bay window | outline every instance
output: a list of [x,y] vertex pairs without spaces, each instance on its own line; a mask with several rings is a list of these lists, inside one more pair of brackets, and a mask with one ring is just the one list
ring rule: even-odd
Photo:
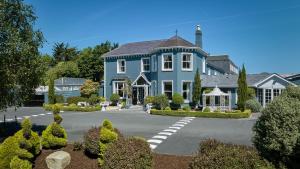
[[169,98],[167,99],[172,100],[173,90],[173,81],[162,81],[162,94],[164,94]]
[[173,54],[163,54],[162,57],[162,71],[173,71]]
[[182,56],[182,64],[181,62],[182,66],[182,70],[187,71],[192,71],[193,69],[193,58],[191,53],[183,53]]

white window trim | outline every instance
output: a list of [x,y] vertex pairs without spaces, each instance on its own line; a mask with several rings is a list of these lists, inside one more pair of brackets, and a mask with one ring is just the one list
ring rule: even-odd
[[[119,94],[117,93],[116,92],[115,84],[118,83],[125,83],[125,81],[113,81],[113,94]],[[120,97],[120,99],[124,99],[124,97]],[[124,87],[125,87],[125,86],[124,85]],[[123,95],[124,95],[124,94],[123,93]]]
[[151,60],[151,64],[152,72],[157,72],[157,63],[158,65],[157,60],[157,56],[156,55],[152,55],[151,58],[152,62]]
[[208,69],[208,75],[211,75],[211,69]]
[[[189,82],[190,84],[190,91],[189,91],[191,96],[192,92],[191,94],[192,90],[192,81],[190,80],[182,80],[181,83],[181,94],[183,97],[183,83],[185,82]],[[184,100],[184,103],[190,103],[191,99],[193,98],[189,98],[190,100]]]
[[[126,60],[124,59],[118,59],[117,62],[117,73],[120,74],[125,74],[126,72],[127,67],[126,64]],[[119,66],[119,62],[122,62],[120,61],[124,61],[125,65],[124,64],[125,68],[125,71],[123,72],[120,71]]]
[[[183,52],[182,54],[181,52],[181,70],[184,71],[193,71],[193,53],[187,53]],[[183,55],[185,54],[190,54],[191,56],[191,65],[189,66],[191,66],[188,70],[187,68],[183,68]]]
[[174,87],[173,80],[162,80],[161,83],[162,81],[161,86],[162,95],[163,94],[165,94],[164,87],[164,83],[167,82],[171,82],[172,84],[172,97],[174,93]]
[[[151,66],[150,62],[151,62],[150,58],[148,57],[144,58],[141,58],[141,72],[150,72]],[[149,60],[149,70],[147,71],[144,70],[144,67],[143,60]]]
[[203,58],[202,63],[202,72],[205,73],[206,71],[206,63],[205,58]]
[[[174,60],[173,53],[163,53],[161,59],[162,57],[162,59],[161,65],[162,71],[173,71],[174,69]],[[164,66],[164,56],[167,55],[171,55],[172,59],[172,69],[165,69]]]

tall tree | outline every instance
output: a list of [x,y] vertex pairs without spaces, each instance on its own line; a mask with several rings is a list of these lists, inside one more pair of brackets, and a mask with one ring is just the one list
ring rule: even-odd
[[106,43],[101,43],[100,45],[96,45],[93,49],[89,47],[84,49],[80,52],[79,57],[77,60],[78,67],[80,71],[80,77],[93,80],[94,81],[99,81],[103,78],[104,70],[103,58],[101,58],[102,55],[119,46],[118,45],[117,43],[110,44],[112,43],[108,41],[104,42]]
[[33,11],[33,7],[22,2],[22,0],[1,0],[0,3],[0,97],[0,110],[6,109],[9,106],[15,106],[19,105],[30,97],[34,90],[39,84],[41,79],[40,76],[42,70],[40,66],[41,62],[39,55],[38,48],[42,46],[44,39],[41,31],[33,29],[33,25],[35,22],[37,17]]
[[52,76],[49,80],[51,81],[49,81],[48,96],[48,100],[49,104],[55,104],[55,92],[54,83],[54,79]]
[[198,68],[197,70],[194,78],[193,91],[192,100],[195,105],[199,104],[200,99],[201,95],[201,80]]
[[63,61],[70,61],[77,57],[77,56],[79,53],[75,47],[70,47],[68,43],[66,44],[62,42],[63,43],[55,43],[53,49],[53,56],[55,60],[57,63]]
[[239,71],[238,84],[238,100],[237,104],[239,109],[243,111],[244,111],[245,107],[245,103],[248,97],[248,88],[246,76],[246,70],[244,65],[243,64],[242,70]]

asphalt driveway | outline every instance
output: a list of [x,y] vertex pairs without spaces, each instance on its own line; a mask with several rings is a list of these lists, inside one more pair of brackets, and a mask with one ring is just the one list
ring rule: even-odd
[[[224,142],[247,145],[251,146],[252,128],[255,122],[255,119],[223,119],[183,117],[172,117],[151,115],[139,110],[125,110],[123,111],[97,112],[62,112],[63,121],[62,124],[67,131],[69,141],[75,141],[82,140],[85,132],[90,128],[94,126],[99,126],[104,119],[108,119],[112,121],[114,126],[120,130],[125,136],[140,136],[146,138],[154,152],[183,155],[189,155],[194,153],[198,149],[198,145],[200,141],[210,138],[214,138]],[[39,107],[23,107],[16,111],[13,109],[8,109],[7,112],[0,112],[0,123],[2,123],[4,113],[6,116],[6,120],[10,121],[10,123],[14,123],[15,115],[20,122],[26,115],[30,117],[35,126],[35,130],[43,130],[47,125],[53,121],[52,112],[46,111]]]

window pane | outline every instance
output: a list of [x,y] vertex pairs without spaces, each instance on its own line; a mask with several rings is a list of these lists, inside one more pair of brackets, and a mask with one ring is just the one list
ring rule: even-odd
[[172,82],[164,82],[164,87],[163,85],[164,89],[164,93],[168,98],[170,101],[172,98]]

